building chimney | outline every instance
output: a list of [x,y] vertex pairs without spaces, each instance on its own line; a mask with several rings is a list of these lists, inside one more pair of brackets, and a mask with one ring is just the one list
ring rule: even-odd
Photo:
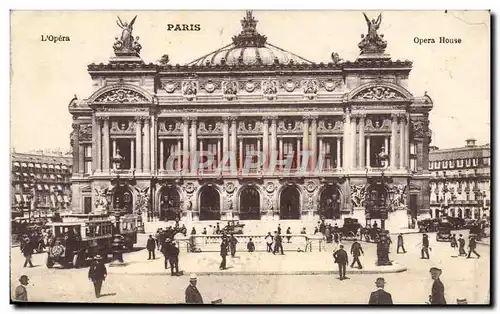
[[476,139],[472,138],[468,138],[470,139],[466,139],[466,147],[475,147],[476,145]]

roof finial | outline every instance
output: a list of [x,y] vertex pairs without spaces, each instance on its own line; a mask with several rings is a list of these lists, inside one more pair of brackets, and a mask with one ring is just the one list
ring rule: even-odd
[[254,17],[252,11],[248,10],[245,17],[241,21],[242,29],[241,33],[237,36],[233,36],[233,42],[236,46],[241,47],[245,46],[246,47],[263,47],[266,41],[266,37],[261,35],[257,32],[256,27],[258,21]]

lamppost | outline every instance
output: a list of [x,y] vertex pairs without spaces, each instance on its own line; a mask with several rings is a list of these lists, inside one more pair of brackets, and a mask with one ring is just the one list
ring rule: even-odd
[[[120,233],[120,219],[122,215],[122,209],[119,207],[115,207],[115,203],[113,200],[111,204],[112,208],[112,213],[115,219],[115,231],[113,237],[112,244],[112,248],[113,258],[110,264],[111,267],[120,266],[124,266],[126,265],[123,259],[123,244],[124,240]],[[116,174],[116,181],[115,186],[119,188],[120,186],[120,177],[118,171],[123,161],[123,156],[122,158],[119,153],[112,158],[113,170]]]

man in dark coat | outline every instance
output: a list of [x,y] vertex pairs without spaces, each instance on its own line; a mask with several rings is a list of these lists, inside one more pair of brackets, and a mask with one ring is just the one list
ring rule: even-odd
[[29,282],[29,278],[25,275],[23,275],[19,278],[19,282],[21,283],[15,290],[15,301],[27,302],[28,300],[28,295],[26,287],[27,286]]
[[105,266],[100,255],[96,255],[93,262],[90,267],[89,269],[88,278],[92,281],[94,285],[95,293],[96,298],[99,298],[101,296],[101,292],[102,284],[105,279],[107,275],[107,271]]
[[276,232],[275,231],[274,242],[275,244],[273,254],[277,254],[275,253],[281,252],[281,255],[284,255],[283,247],[282,242],[282,238],[280,234]]
[[254,252],[255,250],[255,245],[252,240],[252,238],[250,238],[248,243],[247,244],[247,248],[248,252]]
[[236,250],[236,246],[238,242],[238,240],[234,236],[232,233],[229,239],[230,247],[231,257],[235,257]]
[[22,248],[22,251],[25,258],[24,266],[22,267],[26,267],[29,263],[30,267],[34,267],[31,258],[32,260],[32,256],[34,248],[34,242],[27,238]]
[[190,277],[190,283],[186,289],[185,292],[185,302],[188,304],[203,304],[203,300],[201,295],[196,286],[197,282],[197,278],[195,274],[191,274]]
[[267,247],[267,252],[269,253],[273,252],[272,244],[274,240],[273,239],[273,235],[272,237],[271,232],[268,232],[268,233],[265,238]]
[[361,263],[359,259],[359,257],[362,253],[364,256],[364,253],[360,243],[355,239],[353,245],[352,243],[351,249],[350,251],[353,256],[353,260],[350,266],[351,268],[354,267],[354,264],[357,263],[359,269],[362,269],[362,267]]
[[280,236],[281,232],[281,229],[280,224],[278,224],[277,231],[277,232]]
[[476,258],[480,258],[480,256],[476,251],[476,241],[475,236],[470,236],[469,241],[469,246],[468,244],[469,250],[467,258],[471,258],[471,253],[473,253],[478,257]]
[[[429,241],[428,236],[427,234],[423,234],[422,242],[421,255],[421,259],[429,259]],[[423,256],[425,255],[426,257]]]
[[171,253],[171,242],[170,238],[166,238],[166,239],[162,246],[161,251],[163,253],[164,257],[164,265],[165,269],[168,269],[169,258]]
[[391,294],[387,292],[384,290],[385,282],[384,278],[379,277],[381,278],[377,278],[375,283],[377,288],[377,290],[371,293],[369,300],[369,304],[372,305],[392,305],[393,303]]
[[228,243],[224,238],[221,243],[220,249],[220,253],[222,260],[219,268],[221,269],[219,270],[225,270],[226,268],[226,257],[228,253]]
[[156,243],[151,234],[150,236],[149,234],[149,238],[148,238],[146,247],[148,251],[148,259],[149,261],[152,257],[153,261],[155,258],[155,253]]
[[441,282],[439,278],[442,272],[441,269],[434,267],[430,268],[431,277],[434,281],[433,285],[432,286],[431,295],[429,295],[429,298],[430,304],[442,305],[446,304],[445,296],[444,291],[444,286],[442,282]]
[[[170,250],[168,258],[170,264],[171,270],[171,276],[175,276],[179,274],[179,265],[178,267],[179,259],[179,249],[176,247],[175,242],[172,242],[170,248]],[[175,268],[175,273],[174,271]]]
[[458,241],[459,247],[459,256],[467,255],[465,251],[465,241],[462,234],[460,234],[459,237]]
[[346,266],[348,263],[348,257],[347,253],[343,248],[345,247],[341,244],[339,249],[333,253],[334,260],[338,265],[339,270],[340,280],[344,280],[346,277]]
[[[291,235],[291,229],[289,226],[286,231],[286,233],[287,235]],[[287,236],[287,240],[288,244],[289,242],[290,244],[291,236]]]
[[400,233],[397,238],[397,254],[399,254],[400,247],[403,251],[403,253],[406,253],[406,251],[404,247],[404,242],[402,233]]

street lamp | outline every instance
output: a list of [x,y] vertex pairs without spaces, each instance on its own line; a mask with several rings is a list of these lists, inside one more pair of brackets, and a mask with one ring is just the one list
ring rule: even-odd
[[[112,244],[112,248],[113,258],[110,264],[111,267],[118,266],[125,266],[123,258],[123,244],[124,240],[120,233],[120,219],[122,215],[122,209],[118,207],[115,207],[115,202],[113,201],[111,205],[112,207],[112,213],[115,219],[115,231],[113,237]],[[120,177],[118,171],[121,167],[124,158],[119,153],[113,156],[112,160],[113,166],[113,170],[116,174],[116,182],[115,186],[119,188],[120,186]]]

